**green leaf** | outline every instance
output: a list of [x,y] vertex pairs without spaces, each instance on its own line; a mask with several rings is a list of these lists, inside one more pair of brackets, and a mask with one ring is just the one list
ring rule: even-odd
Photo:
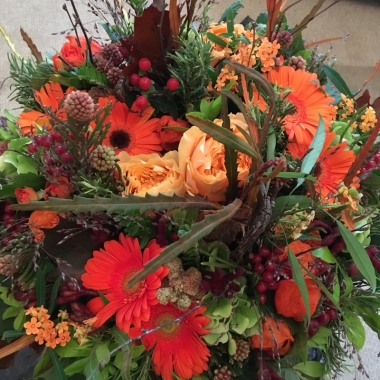
[[88,361],[88,358],[85,358],[77,360],[75,362],[71,364],[64,368],[64,371],[67,376],[71,376],[74,374],[79,373],[83,373],[83,371]]
[[49,305],[48,314],[52,314],[56,305],[55,306],[55,301],[57,297],[59,288],[61,281],[61,276],[59,276],[54,283],[53,287],[52,288],[50,296]]
[[48,366],[51,362],[51,357],[48,350],[50,349],[46,347],[45,347],[38,362],[35,366],[33,372],[33,376],[36,377],[44,371]]
[[20,308],[19,307],[9,306],[4,312],[2,316],[3,321],[4,320],[13,317],[17,316],[20,310]]
[[25,335],[25,331],[8,330],[3,333],[2,338],[3,340],[8,339],[18,338]]
[[243,140],[238,136],[229,130],[225,129],[214,123],[210,121],[195,117],[189,114],[187,117],[188,120],[191,124],[196,126],[205,133],[206,133],[210,136],[215,140],[234,149],[247,155],[253,158],[257,158],[258,154],[255,149],[251,147],[248,143]]
[[367,178],[362,181],[361,182],[361,186],[363,186],[366,188],[373,190],[379,190],[380,188],[380,176],[377,175],[373,173],[371,173]]
[[112,194],[110,198],[97,197],[93,198],[88,198],[76,196],[72,199],[51,198],[47,201],[33,201],[27,204],[22,204],[12,205],[11,208],[15,210],[25,211],[38,210],[54,210],[58,212],[72,211],[79,212],[89,212],[96,213],[102,211],[112,212],[117,213],[138,210],[142,212],[149,210],[161,211],[165,209],[170,210],[178,208],[183,208],[196,207],[200,209],[216,209],[216,206],[211,202],[201,197],[188,195],[181,197],[174,195],[173,197],[164,195],[152,196],[148,194],[144,197],[129,195],[125,197],[117,196]]
[[101,365],[103,368],[109,362],[110,358],[109,353],[110,355],[110,351],[108,345],[109,345],[108,342],[104,342],[106,343],[101,343],[96,346],[95,350],[95,354],[98,361]]
[[[323,148],[326,136],[325,125],[323,118],[319,115],[319,123],[315,134],[309,148],[309,154],[308,152],[302,161],[300,172],[307,174],[310,174],[313,168],[316,163]],[[299,187],[303,183],[305,179],[299,177],[296,188]]]
[[308,197],[300,195],[285,195],[287,196],[282,196],[275,198],[275,205],[272,210],[272,219],[273,219],[278,216],[278,215],[284,211],[293,208],[296,204],[301,209],[312,206],[312,200]]
[[86,380],[103,380],[100,371],[100,364],[97,359],[95,353],[94,349],[92,353],[90,356],[87,364],[84,369],[84,373],[86,377]]
[[132,277],[128,284],[129,287],[132,287],[140,281],[144,279],[147,275],[157,270],[161,266],[171,261],[181,253],[186,251],[197,243],[201,239],[213,231],[213,229],[225,221],[233,217],[240,207],[242,203],[241,199],[236,199],[235,201],[212,214],[206,215],[203,221],[193,224],[191,231],[181,236],[179,240],[165,248],[159,255],[145,265],[145,268]]
[[288,254],[289,262],[291,266],[293,277],[293,278],[299,289],[306,309],[308,323],[309,323],[311,314],[310,309],[309,293],[308,292],[304,276],[299,262],[297,258],[291,249],[288,246]]
[[266,24],[268,21],[268,14],[267,12],[263,12],[261,13],[260,13],[256,19],[256,23],[261,24]]
[[322,68],[327,77],[336,88],[339,92],[349,97],[353,97],[351,91],[339,73],[331,67],[323,64]]
[[45,305],[46,297],[46,287],[45,272],[39,266],[36,275],[36,300],[37,306],[41,306]]
[[107,305],[110,301],[105,297],[104,293],[103,293],[100,291],[98,291],[98,293],[103,303],[103,305]]
[[22,331],[23,330],[23,326],[26,321],[26,317],[25,312],[24,310],[21,310],[15,319],[13,323],[13,325],[14,329],[18,331]]
[[56,378],[58,380],[67,380],[67,377],[65,373],[61,363],[60,364],[59,358],[57,354],[53,349],[49,348],[49,351],[55,372]]
[[337,220],[337,223],[340,233],[343,238],[346,245],[347,249],[360,272],[365,278],[375,292],[376,286],[376,275],[375,270],[371,261],[363,246],[356,238],[347,228],[344,224]]
[[31,86],[36,90],[40,90],[45,84],[49,82],[49,79],[50,75],[54,73],[54,70],[52,66],[46,62],[41,62],[43,63],[38,64],[35,71],[34,72],[31,79]]
[[234,31],[234,13],[231,7],[228,7],[225,12],[226,13],[227,31],[232,34]]
[[313,361],[308,361],[305,363],[299,363],[294,366],[294,369],[308,376],[314,377],[315,378],[319,378],[325,375],[325,368],[323,364]]
[[212,42],[222,47],[226,47],[227,45],[227,43],[222,39],[214,34],[210,32],[208,32],[207,35],[207,39]]
[[[227,24],[229,19],[232,19],[232,24],[234,19],[237,16],[239,9],[244,8],[244,7],[242,3],[243,0],[238,0],[234,2],[224,11],[224,12],[221,17],[218,23],[219,23],[227,21]],[[232,33],[233,31],[235,29],[232,29]]]
[[18,155],[17,158],[18,162],[16,168],[17,166],[17,173],[19,174],[23,174],[32,173],[37,175],[38,171],[37,172],[36,164],[34,160],[28,157],[26,157],[22,155]]
[[366,335],[364,327],[359,317],[353,314],[346,312],[343,317],[344,321],[344,327],[346,331],[347,339],[354,345],[357,350],[361,350],[364,346]]
[[313,251],[312,254],[315,257],[319,258],[324,261],[328,263],[335,263],[337,262],[335,258],[331,252],[328,248],[329,247],[322,247]]

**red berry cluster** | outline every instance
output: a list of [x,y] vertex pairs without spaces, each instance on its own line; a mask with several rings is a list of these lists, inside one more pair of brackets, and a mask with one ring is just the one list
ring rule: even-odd
[[322,326],[326,325],[331,321],[337,320],[338,316],[337,311],[333,308],[329,307],[325,307],[319,316],[315,318],[311,319],[308,330],[309,337],[315,335],[318,331],[320,326]]
[[360,170],[360,174],[368,174],[374,170],[376,170],[380,169],[380,152],[377,152],[372,158],[364,163],[364,165]]
[[[38,153],[42,156],[43,167],[47,174],[57,177],[62,175],[64,176],[68,176],[65,166],[73,161],[73,157],[65,145],[63,136],[58,131],[53,131],[43,135],[35,135],[32,142],[28,145],[27,149],[29,153],[34,154]],[[75,139],[72,135],[71,139]]]
[[276,290],[278,286],[278,282],[281,274],[277,267],[277,266],[280,261],[280,255],[283,254],[283,250],[279,248],[275,247],[273,253],[267,246],[261,246],[258,250],[258,254],[250,254],[249,258],[253,265],[253,272],[260,276],[260,281],[256,285],[256,289],[260,294],[260,303],[265,304],[268,297],[264,294],[268,290],[272,291]]

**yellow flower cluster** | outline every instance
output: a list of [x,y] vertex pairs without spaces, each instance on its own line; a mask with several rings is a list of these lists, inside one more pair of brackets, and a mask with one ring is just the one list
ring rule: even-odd
[[83,321],[83,324],[79,324],[73,323],[72,324],[76,329],[74,334],[74,338],[76,338],[80,346],[83,345],[88,342],[88,335],[93,329],[93,324],[97,318],[93,316],[93,318],[86,320]]
[[354,103],[354,99],[350,98],[349,98],[345,95],[341,93],[341,99],[337,106],[335,106],[335,107],[339,113],[341,118],[341,120],[345,120],[349,116],[356,112],[355,106]]
[[278,52],[280,48],[280,44],[277,43],[277,40],[270,42],[267,37],[264,37],[261,41],[260,45],[254,49],[256,49],[256,56],[261,59],[260,60],[262,66],[261,71],[265,73],[271,71],[273,66],[275,65],[275,61],[274,59],[277,55]]
[[236,74],[234,69],[230,66],[229,65],[225,65],[221,70],[221,71],[216,81],[216,83],[215,87],[216,91],[220,91],[225,87],[227,83],[233,81],[237,82],[238,78]]
[[32,316],[31,317],[30,321],[26,322],[24,326],[27,335],[36,335],[35,340],[39,345],[45,344],[47,348],[48,347],[54,348],[58,345],[65,346],[67,342],[71,340],[69,329],[69,325],[67,321],[62,321],[54,326],[54,322],[50,320],[50,315],[48,314],[48,310],[42,306],[40,307],[32,307],[26,310],[24,314]]
[[[298,239],[302,235],[302,231],[308,228],[308,227],[313,220],[315,216],[314,210],[309,213],[306,211],[298,211],[291,215],[287,215],[279,220],[279,222],[274,228],[274,232],[277,234],[282,235],[286,233],[288,237],[294,239]],[[292,209],[297,210],[298,208],[298,204]]]
[[363,132],[365,132],[373,128],[376,124],[377,123],[376,114],[375,110],[370,106],[369,106],[361,117],[361,122],[359,126],[360,130]]

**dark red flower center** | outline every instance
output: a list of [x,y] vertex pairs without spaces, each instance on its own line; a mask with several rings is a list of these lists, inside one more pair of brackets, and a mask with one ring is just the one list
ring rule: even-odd
[[109,139],[111,146],[112,146],[118,149],[125,149],[129,146],[131,142],[131,138],[129,134],[126,131],[122,130],[114,130],[110,135]]
[[289,94],[287,98],[288,101],[292,104],[293,108],[291,112],[291,113],[286,116],[286,120],[289,122],[298,123],[303,123],[306,118],[306,106],[304,101],[298,97],[293,94]]

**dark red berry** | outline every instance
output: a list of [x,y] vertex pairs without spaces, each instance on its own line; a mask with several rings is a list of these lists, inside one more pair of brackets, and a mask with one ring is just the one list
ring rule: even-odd
[[48,167],[47,169],[46,167],[46,173],[49,175],[53,175],[54,173],[52,168]]
[[12,214],[12,216],[15,212],[9,207],[11,207],[11,203],[6,203],[4,207],[4,213],[7,214]]
[[140,76],[137,74],[135,73],[131,75],[129,79],[129,84],[132,86],[137,86],[139,84]]
[[286,262],[282,267],[282,273],[288,277],[288,278],[292,278],[292,273],[291,264],[290,266],[289,262]]
[[372,160],[368,162],[365,166],[366,169],[369,170],[375,168],[377,165],[375,161]]
[[261,246],[258,251],[259,255],[263,257],[264,258],[269,258],[271,254],[271,253],[268,247],[264,246]]
[[45,164],[49,166],[53,165],[54,164],[54,160],[53,157],[48,154],[45,154],[43,159]]
[[179,87],[179,81],[175,78],[170,78],[167,82],[167,86],[170,91],[176,91]]
[[129,55],[129,51],[125,48],[121,46],[119,46],[119,51],[123,58],[127,58]]
[[261,263],[263,259],[260,255],[256,254],[253,254],[251,258],[251,262],[255,264]]
[[253,269],[254,273],[261,274],[263,273],[265,269],[263,265],[259,263],[255,265]]
[[71,162],[73,157],[72,156],[70,153],[66,152],[64,152],[61,156],[62,160],[67,163]]
[[267,300],[267,296],[263,293],[261,293],[259,299],[260,304],[265,304]]
[[8,214],[4,214],[2,217],[2,220],[5,222],[9,222],[14,220],[14,215],[9,213]]
[[312,336],[316,334],[318,332],[319,328],[319,324],[317,320],[316,319],[312,319],[310,322],[308,329],[308,332],[310,336]]
[[267,271],[262,274],[262,281],[263,281],[268,284],[269,282],[270,284],[273,280],[274,279],[273,272],[272,272]]
[[63,137],[59,132],[55,131],[51,132],[51,135],[54,141],[58,143],[62,142],[63,141]]
[[49,148],[50,148],[53,142],[53,140],[51,136],[50,135],[46,135],[45,137],[44,135],[41,141],[41,146],[48,149]]
[[281,256],[285,252],[283,247],[276,247],[278,246],[274,247],[273,251],[273,255],[276,256]]
[[54,148],[54,150],[56,154],[61,156],[61,155],[67,151],[67,150],[64,146],[60,145],[56,145]]
[[151,85],[151,81],[148,77],[144,76],[139,79],[139,87],[143,90],[147,90],[149,89]]
[[136,98],[136,102],[135,102],[137,107],[141,109],[145,109],[148,105],[148,100],[143,96],[139,96]]
[[259,281],[256,286],[256,290],[260,293],[265,293],[267,290],[267,284],[262,281]]
[[42,146],[43,138],[43,136],[41,135],[38,135],[34,136],[34,141],[37,146]]
[[329,314],[328,314],[325,312],[323,313],[317,317],[317,322],[322,326],[328,324],[330,322],[330,318]]
[[274,281],[271,282],[267,284],[268,290],[274,291],[277,290],[278,286],[278,282]]
[[373,158],[373,160],[377,163],[379,163],[380,161],[380,152],[378,152],[378,154],[377,152]]
[[70,131],[68,133],[69,138],[73,141],[75,141],[75,137],[73,133]]
[[337,312],[335,311],[337,310],[332,309],[328,309],[326,312],[328,315],[331,321],[336,320],[338,316]]
[[171,241],[175,241],[174,242],[179,240],[179,237],[177,233],[175,232],[174,231],[171,235]]
[[354,277],[358,275],[359,274],[359,270],[356,264],[353,261],[350,266],[347,272],[350,277]]
[[268,261],[265,265],[265,267],[266,271],[273,272],[276,270],[276,266],[275,263],[274,263],[270,261]]
[[148,71],[151,67],[151,61],[149,59],[145,58],[141,58],[139,61],[138,66],[139,64],[139,69],[143,71]]
[[53,167],[52,170],[53,175],[57,177],[61,175],[62,174],[61,169],[62,168],[55,166],[57,167]]
[[35,142],[31,142],[27,147],[28,152],[32,154],[37,152],[38,150],[38,146]]

